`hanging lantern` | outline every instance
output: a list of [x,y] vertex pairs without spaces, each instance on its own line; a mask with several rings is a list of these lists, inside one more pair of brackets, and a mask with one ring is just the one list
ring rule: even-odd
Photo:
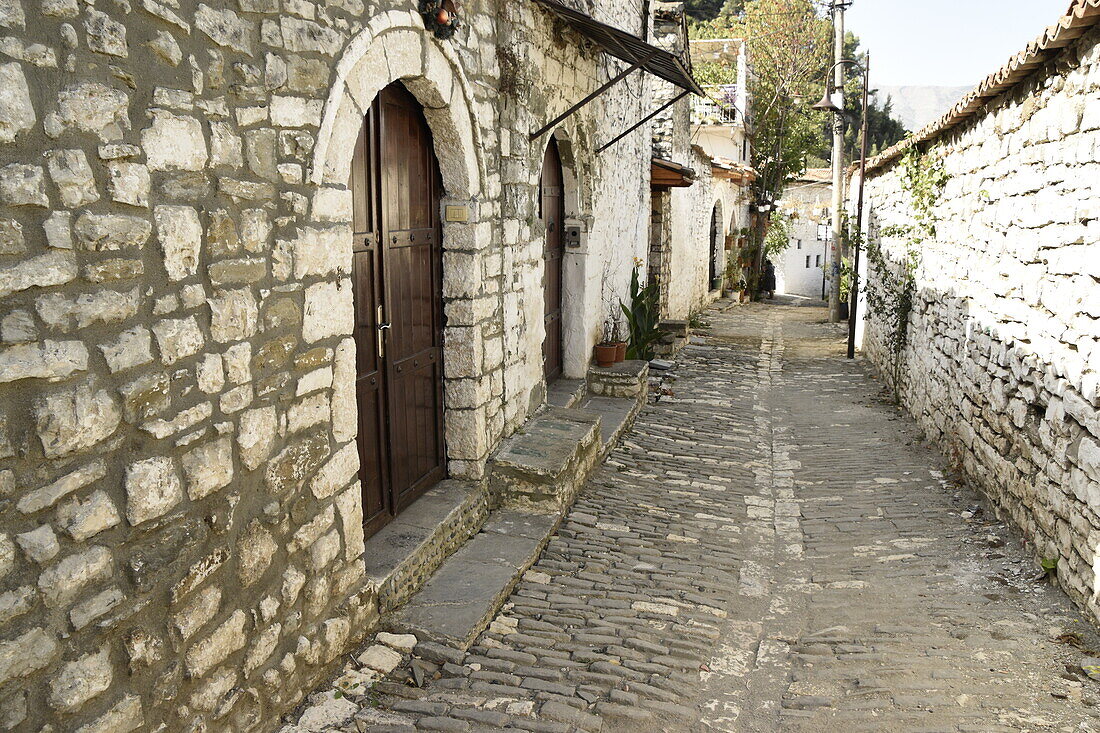
[[431,31],[435,37],[444,40],[452,38],[461,25],[455,4],[452,0],[420,0],[420,12],[424,20],[426,29]]

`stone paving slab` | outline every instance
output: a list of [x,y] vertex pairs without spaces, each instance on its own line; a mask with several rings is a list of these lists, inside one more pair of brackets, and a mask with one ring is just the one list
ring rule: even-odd
[[1080,670],[1088,648],[1100,648],[1095,629],[1040,574],[1025,541],[1007,529],[970,489],[955,482],[941,457],[924,445],[912,422],[885,400],[861,364],[843,360],[843,328],[824,325],[820,308],[751,305],[710,310],[710,333],[681,352],[659,402],[650,401],[624,439],[591,477],[534,565],[526,571],[490,624],[467,650],[423,641],[372,689],[348,696],[359,710],[343,706],[333,731],[501,730],[580,731],[1063,731],[1070,733],[1100,731],[1100,686]]
[[494,513],[481,531],[444,562],[419,592],[382,622],[385,627],[400,633],[410,633],[421,639],[466,649],[486,626],[521,575],[536,559],[556,521],[553,516],[528,514],[504,509]]

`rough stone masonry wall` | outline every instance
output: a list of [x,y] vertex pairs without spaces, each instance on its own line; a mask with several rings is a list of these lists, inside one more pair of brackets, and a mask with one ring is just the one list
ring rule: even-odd
[[[520,99],[502,87],[496,24],[500,3],[464,2],[465,28],[453,44],[432,40],[408,2],[242,0],[230,6],[182,0],[115,0],[95,6],[73,0],[0,0],[0,601],[0,728],[122,732],[141,728],[246,730],[269,727],[374,623],[374,589],[363,585],[361,501],[357,482],[347,172],[362,110],[381,86],[400,77],[427,108],[449,202],[469,206],[472,221],[445,225],[447,447],[452,474],[477,477],[506,425],[522,423],[539,377],[524,371],[505,393],[505,311],[541,308],[541,289],[512,264],[536,258],[542,242],[498,222],[527,192],[502,190],[501,110]],[[627,183],[623,206],[644,195],[644,160],[635,172],[591,173],[590,187]],[[615,222],[644,233],[647,211],[643,208]],[[532,129],[526,123],[510,136],[520,140]]]
[[[1100,31],[1094,29],[1030,79],[945,138],[930,151],[952,176],[934,210],[939,219],[937,237],[921,246],[916,298],[909,329],[909,343],[900,357],[899,384],[902,400],[927,432],[1025,533],[1038,556],[1058,560],[1057,577],[1073,598],[1100,620],[1100,199]],[[873,233],[893,260],[900,258],[901,242],[880,236],[883,226],[906,223],[910,216],[900,163],[869,177],[867,195]],[[882,318],[871,312],[863,348],[888,380],[893,381],[895,363]]]
[[[564,372],[566,377],[583,378],[607,317],[626,296],[633,259],[645,252],[648,216],[648,139],[645,125],[597,156],[595,150],[645,114],[649,79],[636,72],[533,142],[528,136],[587,95],[623,67],[530,2],[516,2],[504,7],[500,53],[501,79],[512,100],[502,108],[502,224],[506,245],[503,267],[507,289],[504,305],[506,383],[511,386],[506,405],[506,432],[512,432],[544,397],[539,388],[542,375],[544,244],[546,231],[538,209],[538,189],[546,145],[555,137],[563,165],[566,222],[580,224],[583,233],[580,247],[567,246],[563,260],[563,290]],[[591,11],[598,20],[642,36],[646,20],[639,1],[597,2]]]

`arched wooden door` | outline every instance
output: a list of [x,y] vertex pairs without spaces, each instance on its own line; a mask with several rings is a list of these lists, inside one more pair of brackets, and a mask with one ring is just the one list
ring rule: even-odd
[[351,183],[354,205],[353,279],[356,318],[358,433],[365,526],[369,536],[445,476],[443,416],[441,227],[439,217],[442,183],[429,129],[417,100],[398,82],[381,91],[366,114],[353,159]]
[[707,286],[711,289],[715,289],[719,271],[718,268],[718,263],[722,250],[722,239],[721,234],[722,222],[722,218],[719,206],[717,202],[713,208],[710,232],[709,282]]
[[564,202],[563,171],[556,142],[552,138],[544,154],[540,188],[540,215],[546,227],[544,250],[544,317],[545,335],[543,345],[544,376],[547,384],[561,376],[563,369],[562,301],[563,261],[564,250],[562,233],[564,218]]

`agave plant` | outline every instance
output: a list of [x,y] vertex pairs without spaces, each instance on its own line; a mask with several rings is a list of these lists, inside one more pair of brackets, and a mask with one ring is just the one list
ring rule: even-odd
[[649,361],[654,357],[653,345],[659,337],[659,286],[655,279],[645,285],[641,284],[640,264],[636,262],[633,269],[630,287],[630,304],[620,302],[620,307],[626,319],[629,336],[627,354],[628,359]]

